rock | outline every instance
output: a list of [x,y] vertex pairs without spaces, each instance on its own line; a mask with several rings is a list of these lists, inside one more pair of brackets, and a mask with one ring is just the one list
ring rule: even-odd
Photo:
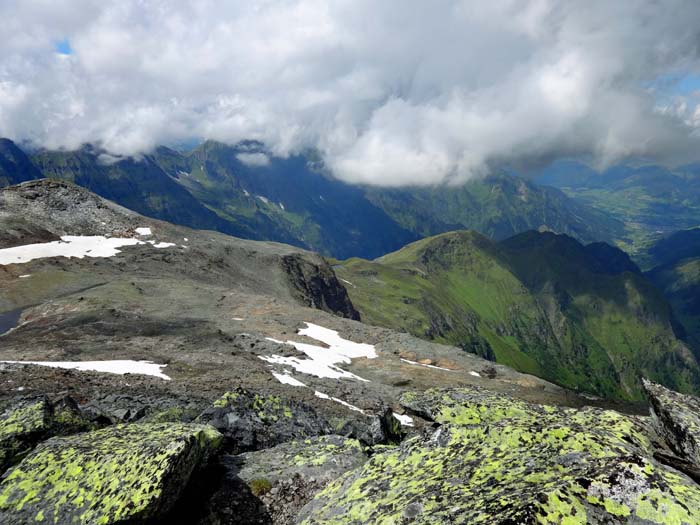
[[576,410],[529,404],[483,390],[465,388],[404,395],[404,405],[443,424],[434,432],[409,439],[396,449],[374,455],[363,467],[344,475],[329,485],[302,509],[297,523],[310,524],[419,523],[428,524],[451,523],[474,524],[510,523],[529,524],[542,523],[580,525],[597,523],[700,524],[700,487],[682,474],[655,461],[651,443],[642,419],[598,409]]
[[173,505],[195,468],[207,460],[220,444],[222,436],[211,427],[200,425],[174,424],[133,424],[121,425],[68,437],[53,438],[40,445],[17,466],[7,474],[0,487],[0,523],[27,523],[31,522],[58,523],[91,523],[108,524],[149,519],[161,515]]
[[249,392],[240,388],[234,391],[226,393],[197,418],[197,422],[210,424],[224,435],[224,447],[228,452],[238,453],[266,448],[297,438],[302,438],[333,433],[327,421],[317,414],[313,408],[297,401],[283,402],[279,396],[270,395],[266,396]]
[[[265,508],[264,515],[269,516],[275,525],[293,524],[301,507],[330,482],[346,472],[363,465],[368,459],[358,441],[334,435],[330,435],[284,443],[270,449],[242,454],[225,460],[228,472],[228,483],[244,483],[250,491],[235,491],[239,493],[250,493],[262,502]],[[227,495],[233,492],[231,485],[207,506],[213,509],[219,509],[236,500]],[[229,512],[233,515],[240,516],[240,512]]]
[[330,435],[284,443],[269,449],[237,455],[226,455],[221,457],[221,466],[224,473],[213,495],[208,498],[202,507],[206,509],[205,516],[187,517],[189,522],[201,525],[242,525],[264,523],[279,525],[294,523],[299,510],[316,493],[343,473],[360,466],[368,460],[358,440]]
[[307,254],[294,254],[281,257],[281,265],[288,277],[292,294],[298,301],[307,306],[324,310],[349,319],[359,320],[360,316],[351,301],[344,286],[338,280],[333,270],[323,258],[316,256],[313,260],[308,260],[311,256]]
[[686,462],[696,476],[700,473],[700,399],[692,396],[681,394],[647,380],[643,380],[643,386],[649,400],[652,417],[656,430],[673,452]]
[[395,418],[391,409],[387,407],[383,407],[377,414],[362,416],[357,416],[354,414],[347,418],[341,418],[335,417],[330,419],[335,434],[359,440],[363,444],[369,446],[373,446],[385,444],[395,444],[400,442],[405,435],[405,433],[399,421]]
[[92,425],[82,414],[74,400],[68,397],[62,399],[53,405],[48,398],[42,397],[25,399],[5,410],[0,419],[0,472],[4,472],[9,467],[18,461],[42,440],[54,435],[65,435],[91,429]]

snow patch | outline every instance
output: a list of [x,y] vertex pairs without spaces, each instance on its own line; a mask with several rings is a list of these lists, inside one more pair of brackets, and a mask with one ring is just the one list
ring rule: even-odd
[[338,398],[332,397],[319,391],[315,391],[315,396],[322,399],[331,400],[340,404],[354,411],[360,412],[360,413],[364,414],[363,410],[357,407]]
[[[98,258],[111,257],[121,252],[120,247],[144,244],[144,242],[133,238],[111,238],[103,236],[62,236],[60,241],[56,241],[18,246],[10,248],[0,249],[0,265],[27,263],[36,259],[56,257],[73,257],[81,259],[85,257]],[[155,243],[155,241],[147,241],[156,248],[166,248],[175,245],[171,243]]]
[[244,321],[244,318],[237,317],[233,317],[232,320],[237,321]]
[[266,339],[279,344],[289,344],[305,354],[310,359],[302,359],[295,357],[286,357],[278,355],[264,356],[259,356],[259,358],[269,363],[282,365],[293,368],[298,372],[323,378],[337,379],[344,378],[367,382],[367,380],[338,367],[337,364],[350,364],[352,359],[364,357],[370,359],[376,358],[377,354],[374,345],[353,342],[339,337],[338,332],[310,323],[306,323],[307,327],[298,331],[299,335],[304,335],[327,344],[330,348],[292,341],[283,342],[270,338]]
[[146,241],[154,247],[158,249],[167,248],[176,246],[176,244],[174,243],[162,242],[150,241]]
[[257,198],[263,202],[263,203],[268,204],[270,203],[269,199],[263,196],[256,196]]
[[414,425],[413,419],[410,416],[393,413],[393,416],[400,422],[402,426],[413,427]]
[[287,373],[281,374],[272,371],[272,374],[280,383],[285,384],[292,386],[299,387],[306,387],[306,385],[293,377]]
[[355,285],[349,281],[341,278],[340,280],[343,282],[352,286],[355,287]]
[[401,361],[409,364],[421,366],[429,368],[435,369],[452,372],[453,370],[433,365],[425,364],[405,359],[401,358]]
[[481,376],[478,372],[472,371],[470,371],[469,374],[475,377],[481,377]]
[[140,227],[135,229],[136,233],[141,236],[148,236],[152,235],[152,231],[150,227]]
[[65,369],[73,369],[81,371],[91,371],[123,375],[124,374],[136,374],[153,376],[166,380],[171,380],[169,376],[163,374],[161,370],[167,366],[166,364],[156,364],[150,361],[116,360],[109,360],[105,361],[39,361],[0,361],[0,363],[15,364],[26,364]]
[[23,274],[25,275],[20,275],[19,278],[22,279],[23,279],[31,277],[31,274]]
[[280,208],[284,211],[285,209],[284,205],[282,204],[284,203],[279,202],[281,203],[278,203]]

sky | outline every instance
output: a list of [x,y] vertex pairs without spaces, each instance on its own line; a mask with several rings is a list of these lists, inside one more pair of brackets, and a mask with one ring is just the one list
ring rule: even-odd
[[111,155],[140,155],[157,146],[207,138],[234,144],[243,140],[261,141],[272,155],[284,156],[315,149],[335,175],[347,181],[381,185],[428,184],[463,181],[499,167],[525,168],[563,157],[583,157],[600,168],[635,157],[671,165],[698,160],[700,133],[700,3],[696,0],[571,1],[557,0],[255,0],[223,2],[211,0],[0,0],[3,37],[0,41],[0,136],[49,148],[74,149],[85,143],[99,144]]

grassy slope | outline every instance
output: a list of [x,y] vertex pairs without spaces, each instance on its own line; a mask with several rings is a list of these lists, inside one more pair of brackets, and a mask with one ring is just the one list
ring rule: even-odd
[[471,181],[459,187],[441,186],[424,188],[380,189],[367,189],[367,197],[384,210],[402,226],[423,236],[428,236],[459,229],[475,230],[497,240],[507,238],[520,232],[543,229],[571,235],[585,242],[599,240],[610,241],[625,234],[623,225],[606,214],[580,204],[554,188],[537,185],[528,180],[504,174]]
[[[696,388],[697,366],[671,332],[667,305],[641,276],[629,272],[617,275],[594,274],[589,268],[596,266],[585,253],[577,253],[584,248],[570,238],[570,246],[556,246],[556,250],[573,251],[557,259],[553,246],[536,241],[560,237],[537,234],[535,239],[522,239],[507,246],[494,243],[474,232],[454,232],[419,241],[373,262],[356,259],[345,261],[336,268],[338,275],[352,283],[347,285],[351,298],[366,322],[407,331],[417,336],[460,346],[466,350],[492,357],[497,361],[571,387],[619,398],[640,398],[637,377],[641,369],[645,375],[686,390]],[[569,257],[580,257],[585,261],[576,266]]]

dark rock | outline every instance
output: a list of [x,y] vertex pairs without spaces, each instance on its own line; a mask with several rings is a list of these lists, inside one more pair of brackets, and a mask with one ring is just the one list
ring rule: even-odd
[[663,438],[672,451],[683,460],[691,465],[695,471],[700,471],[700,399],[695,397],[678,393],[650,381],[643,379],[643,385],[649,399],[652,417],[657,431]]
[[238,453],[266,448],[297,438],[304,438],[332,433],[331,425],[311,407],[296,401],[284,401],[278,396],[271,395],[267,396],[249,392],[240,388],[225,394],[197,418],[198,422],[210,424],[224,435],[224,447],[228,452]]
[[298,254],[282,256],[282,266],[289,277],[289,281],[293,289],[293,293],[302,304],[323,310],[351,319],[360,320],[360,315],[354,307],[344,287],[338,280],[333,270],[323,259],[315,264]]

